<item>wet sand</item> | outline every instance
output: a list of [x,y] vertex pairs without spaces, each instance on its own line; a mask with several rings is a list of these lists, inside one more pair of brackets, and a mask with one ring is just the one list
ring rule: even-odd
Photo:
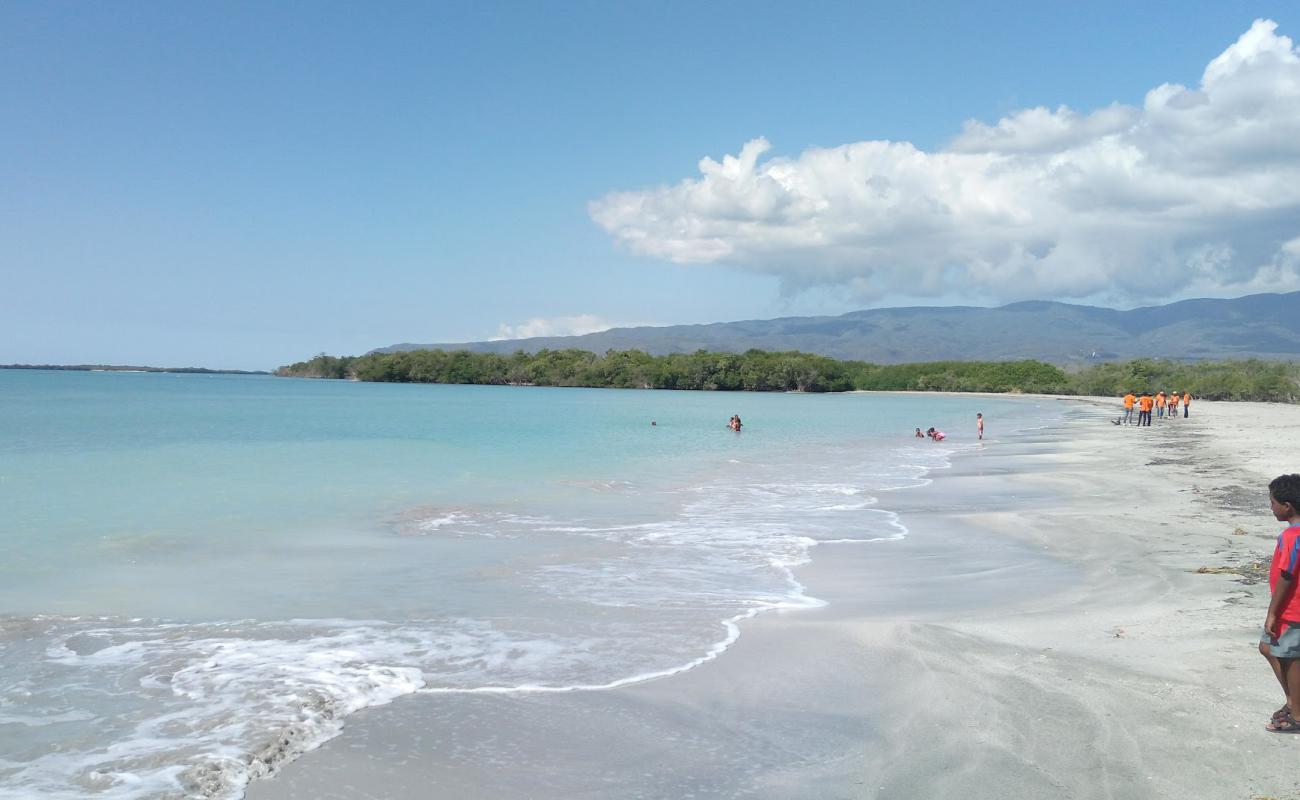
[[767,614],[743,623],[741,639],[721,657],[684,674],[614,690],[557,694],[418,695],[356,714],[341,736],[248,789],[253,800],[305,798],[1288,798],[1300,796],[1300,772],[1293,765],[1300,738],[1267,734],[1262,727],[1281,695],[1255,645],[1267,600],[1267,585],[1252,581],[1250,566],[1270,555],[1278,528],[1268,511],[1265,485],[1276,473],[1300,470],[1286,446],[1300,431],[1300,407],[1194,402],[1191,417],[1140,429],[1110,425],[1117,404],[1061,400],[1075,409],[1074,420],[1057,429],[999,441],[991,419],[986,446],[958,458],[927,487],[885,495],[880,505],[900,512],[911,533],[899,542],[821,545],[798,577],[826,608]]

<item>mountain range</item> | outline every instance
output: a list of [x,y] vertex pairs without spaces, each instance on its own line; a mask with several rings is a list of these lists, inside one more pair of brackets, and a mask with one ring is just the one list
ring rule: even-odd
[[1194,360],[1253,357],[1288,360],[1300,358],[1300,292],[1280,294],[1259,294],[1230,299],[1191,299],[1164,305],[1122,310],[1047,301],[1020,302],[993,308],[964,306],[883,308],[856,311],[837,316],[792,317],[705,324],[617,328],[585,335],[455,343],[398,344],[376,350],[386,352],[434,348],[504,353],[572,348],[602,353],[607,350],[639,349],[656,355],[694,351],[741,352],[753,348],[772,351],[793,350],[884,364],[945,360],[1009,360],[1030,358],[1064,364],[1148,357]]

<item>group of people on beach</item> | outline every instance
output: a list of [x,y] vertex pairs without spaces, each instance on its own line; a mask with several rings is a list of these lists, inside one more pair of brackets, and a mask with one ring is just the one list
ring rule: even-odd
[[[929,438],[934,442],[942,441],[946,438],[946,434],[933,426],[923,433],[920,427],[915,428],[914,438]],[[984,428],[984,419],[982,413],[976,413],[976,418],[977,436],[979,440],[983,440]]]
[[[1192,399],[1190,393],[1184,392],[1180,395],[1177,391],[1167,393],[1159,390],[1153,397],[1148,391],[1138,395],[1130,391],[1123,398],[1124,413],[1114,424],[1136,424],[1140,426],[1151,426],[1153,409],[1157,418],[1176,418],[1179,406],[1182,406],[1184,419],[1189,416],[1189,410]],[[1137,422],[1133,423],[1133,414],[1135,407],[1138,412]]]

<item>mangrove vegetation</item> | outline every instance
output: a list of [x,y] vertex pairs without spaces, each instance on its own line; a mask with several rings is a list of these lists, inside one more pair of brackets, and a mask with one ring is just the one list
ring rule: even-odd
[[1052,364],[1031,360],[997,362],[951,361],[885,365],[831,358],[797,351],[777,352],[750,350],[743,353],[698,352],[655,356],[639,350],[611,350],[602,355],[577,348],[506,355],[465,351],[424,350],[339,357],[323,355],[278,369],[275,374],[282,376],[393,382],[731,391],[837,392],[850,390],[1039,393],[1120,396],[1128,392],[1187,391],[1197,398],[1294,402],[1300,398],[1300,368],[1295,363],[1255,360],[1200,362],[1146,359],[1096,364],[1068,372]]

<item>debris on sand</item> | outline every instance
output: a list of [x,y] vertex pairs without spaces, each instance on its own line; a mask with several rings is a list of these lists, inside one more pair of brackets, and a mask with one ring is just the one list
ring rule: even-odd
[[1269,561],[1265,560],[1242,565],[1213,567],[1203,566],[1194,571],[1198,574],[1233,574],[1241,576],[1240,584],[1254,584],[1267,580],[1269,569]]

